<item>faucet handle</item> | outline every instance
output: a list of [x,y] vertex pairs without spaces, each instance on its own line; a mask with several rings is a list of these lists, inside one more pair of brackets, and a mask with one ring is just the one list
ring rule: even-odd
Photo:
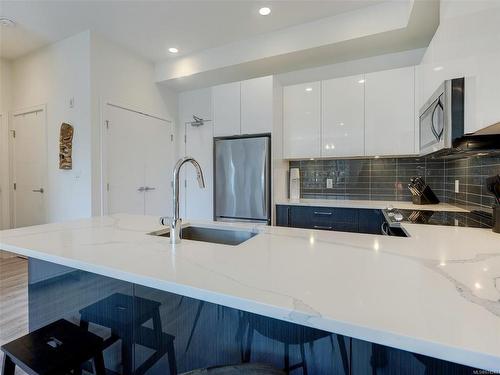
[[160,217],[159,221],[161,225],[168,226],[170,226],[172,222],[173,218],[171,217]]

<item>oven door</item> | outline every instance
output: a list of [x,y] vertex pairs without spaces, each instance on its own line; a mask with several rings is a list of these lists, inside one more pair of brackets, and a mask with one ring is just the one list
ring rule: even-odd
[[420,113],[420,154],[424,155],[438,151],[445,147],[445,103],[444,92],[443,92],[438,96]]

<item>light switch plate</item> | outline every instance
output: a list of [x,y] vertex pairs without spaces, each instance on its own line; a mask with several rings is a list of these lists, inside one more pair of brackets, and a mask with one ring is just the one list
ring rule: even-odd
[[459,193],[459,180],[455,180],[455,193]]
[[331,179],[327,179],[326,182],[327,182],[326,186],[327,185],[326,187],[330,189],[333,188],[333,179],[329,178]]

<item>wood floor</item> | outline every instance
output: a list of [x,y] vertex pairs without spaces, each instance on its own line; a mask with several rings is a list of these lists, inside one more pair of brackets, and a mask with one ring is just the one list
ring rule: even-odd
[[[1,345],[27,333],[28,329],[28,261],[20,258],[12,254],[0,250],[0,345]],[[3,356],[0,351],[0,370],[2,366]]]

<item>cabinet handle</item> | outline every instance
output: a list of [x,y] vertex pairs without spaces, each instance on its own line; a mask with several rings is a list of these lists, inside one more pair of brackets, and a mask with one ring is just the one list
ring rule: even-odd
[[44,193],[44,189],[42,188],[38,189],[32,190],[32,192],[35,192],[43,194]]
[[144,191],[150,191],[155,190],[155,187],[150,187],[146,186],[144,189],[146,190]]
[[331,216],[332,214],[332,212],[326,212],[314,211],[314,215],[316,215]]
[[314,225],[313,227],[315,228],[313,229],[329,230],[333,229],[333,227],[329,226],[322,226]]
[[138,192],[142,192],[146,190],[146,188],[144,187],[139,187],[137,190]]

